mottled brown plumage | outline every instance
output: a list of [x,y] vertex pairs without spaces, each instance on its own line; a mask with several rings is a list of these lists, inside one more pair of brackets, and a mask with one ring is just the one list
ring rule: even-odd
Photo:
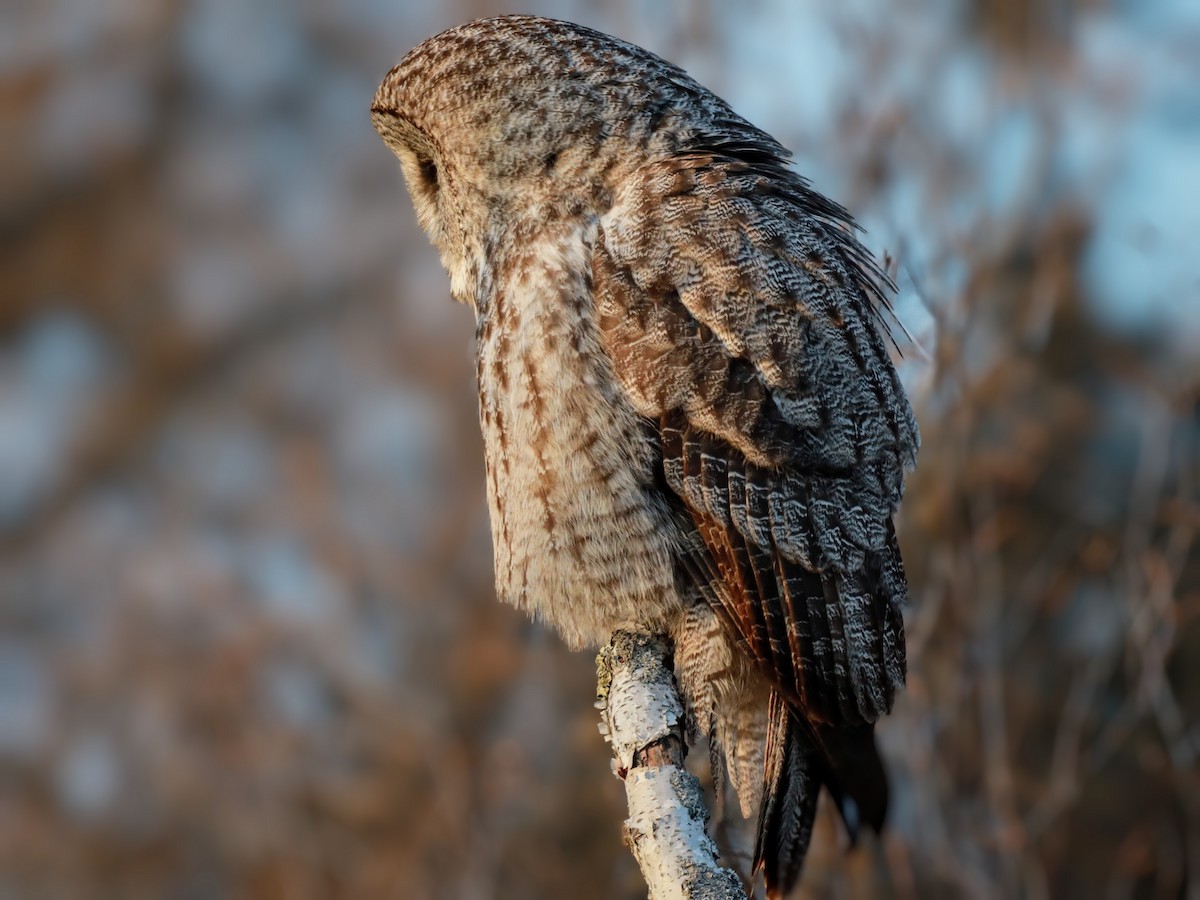
[[673,634],[678,674],[695,730],[711,736],[718,773],[728,772],[744,816],[758,815],[756,859],[773,894],[788,890],[799,875],[821,784],[831,790],[852,833],[861,820],[880,828],[886,807],[886,781],[872,737],[873,723],[890,709],[905,672],[902,609],[906,587],[892,521],[918,442],[915,422],[891,363],[877,317],[880,277],[844,212],[786,167],[787,151],[678,69],[642,49],[575,25],[532,17],[504,17],[453,28],[415,48],[383,81],[371,111],[375,126],[401,161],[420,221],[441,253],[455,296],[476,310],[480,404],[499,595],[554,625],[573,646],[599,645],[620,625],[646,624]]

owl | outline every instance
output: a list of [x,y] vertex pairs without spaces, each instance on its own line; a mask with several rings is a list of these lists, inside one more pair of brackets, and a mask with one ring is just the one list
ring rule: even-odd
[[789,168],[787,150],[678,68],[644,49],[577,25],[543,18],[508,15],[455,27],[420,44],[388,73],[372,102],[372,123],[399,161],[419,219],[449,273],[452,296],[474,310],[479,403],[498,596],[554,627],[572,647],[599,647],[618,628],[641,627],[670,635],[691,735],[709,737],[718,784],[730,783],[738,810],[756,827],[755,864],[773,897],[787,892],[798,879],[822,787],[830,793],[851,836],[884,823],[888,788],[872,732],[906,678],[902,611],[907,588],[892,520],[919,442],[915,418],[891,363],[880,313],[885,279],[857,238],[849,215]]

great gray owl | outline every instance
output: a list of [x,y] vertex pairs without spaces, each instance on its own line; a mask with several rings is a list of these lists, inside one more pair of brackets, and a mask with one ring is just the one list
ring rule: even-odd
[[745,816],[757,816],[756,863],[773,895],[788,891],[798,877],[822,785],[830,791],[852,835],[862,821],[879,830],[886,812],[887,784],[872,732],[906,677],[902,608],[907,590],[892,520],[919,442],[915,420],[892,364],[878,316],[882,276],[854,233],[848,214],[787,167],[788,151],[679,69],[643,49],[575,24],[513,15],[473,22],[422,42],[388,73],[372,103],[373,124],[399,160],[421,224],[440,253],[455,297],[476,312],[478,383],[498,595],[553,625],[572,646],[599,646],[619,627],[639,624],[670,633],[692,730],[711,737],[719,783],[727,773]]

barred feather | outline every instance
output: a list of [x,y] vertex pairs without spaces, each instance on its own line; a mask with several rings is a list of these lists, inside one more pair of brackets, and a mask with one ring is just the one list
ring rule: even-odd
[[906,588],[892,521],[918,441],[915,421],[888,355],[879,315],[885,279],[857,239],[847,213],[787,168],[786,150],[677,68],[645,50],[577,25],[518,15],[468,23],[425,41],[387,75],[371,106],[374,125],[399,158],[418,214],[450,274],[452,294],[476,312],[480,403],[498,594],[550,623],[574,646],[594,645],[628,622],[673,631],[680,679],[695,729],[715,741],[714,773],[727,772],[745,815],[758,808],[758,857],[771,893],[787,892],[799,873],[821,784],[834,796],[852,834],[861,822],[880,827],[888,790],[871,731],[905,679],[902,609]]
[[794,882],[811,826],[816,784],[825,783],[839,799],[848,824],[862,818],[878,827],[886,809],[886,784],[871,735],[871,724],[890,709],[905,673],[901,610],[907,594],[891,521],[918,443],[916,426],[874,319],[877,276],[843,212],[779,165],[770,148],[748,141],[734,157],[729,148],[690,151],[647,166],[603,220],[592,258],[597,320],[615,371],[640,413],[658,422],[665,482],[686,508],[719,574],[695,586],[719,608],[739,644],[774,686],[759,829],[759,860],[773,889]]

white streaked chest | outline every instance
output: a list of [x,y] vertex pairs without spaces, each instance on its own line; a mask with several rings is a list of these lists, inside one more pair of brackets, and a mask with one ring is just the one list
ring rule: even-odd
[[484,439],[498,596],[555,625],[574,646],[598,644],[618,625],[658,619],[680,606],[675,594],[669,526],[665,508],[653,491],[654,452],[642,424],[614,377],[594,324],[590,279],[590,242],[582,228],[541,243],[542,252],[529,254],[509,268],[479,320],[477,351],[481,423]]

